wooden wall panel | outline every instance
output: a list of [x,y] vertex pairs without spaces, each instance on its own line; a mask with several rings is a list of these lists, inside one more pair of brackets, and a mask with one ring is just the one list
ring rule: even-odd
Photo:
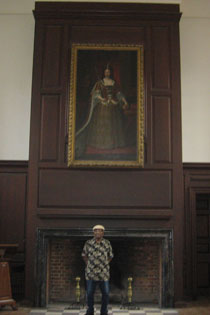
[[49,26],[45,26],[45,31],[43,55],[43,65],[42,84],[42,88],[56,87],[60,86],[61,70],[62,42],[63,36],[62,38],[63,32],[63,27],[59,25],[47,25]]
[[[209,212],[210,180],[210,163],[184,163],[183,167],[184,169],[184,180],[185,202],[185,222],[184,226],[185,234],[184,244],[185,244],[184,250],[185,254],[184,260],[186,273],[185,276],[185,296],[195,299],[201,294],[205,294],[209,292],[210,284],[209,279],[209,265],[210,261],[209,238],[210,231],[209,226]],[[199,203],[198,202],[198,196],[200,196]]]
[[171,84],[170,83],[170,28],[167,26],[163,26],[159,27],[153,27],[152,32],[153,54],[153,81],[152,79],[153,84],[153,88],[158,89],[169,89]]
[[[71,32],[71,40],[75,42],[79,43],[84,41],[88,43],[98,43],[96,42],[105,43],[111,43],[115,44],[117,43],[134,44],[132,43],[140,44],[144,42],[145,38],[145,27],[142,26],[138,27],[134,27],[128,28],[124,26],[120,27],[115,27],[107,25],[105,26],[98,26],[97,28],[90,25],[86,26],[73,26]],[[110,40],[111,37],[111,42]]]
[[83,208],[92,207],[107,207],[130,208],[135,207],[139,209],[142,208],[156,208],[167,209],[172,207],[171,192],[171,171],[159,171],[141,172],[130,171],[126,172],[108,171],[103,172],[103,180],[101,180],[101,174],[96,171],[85,171],[85,177],[82,171],[69,172],[65,170],[60,171],[42,170],[41,169],[39,179],[39,207],[79,207]]
[[59,140],[60,122],[60,95],[43,95],[41,105],[42,103],[41,110],[41,123],[40,138],[41,136],[40,145],[40,161],[56,161],[58,157]]
[[163,97],[157,96],[152,98],[152,115],[153,137],[153,157],[154,163],[170,163],[172,155],[171,136],[171,105],[169,97]]
[[208,288],[209,284],[209,280],[208,277],[205,276],[208,275],[209,265],[209,263],[207,262],[202,262],[204,263],[199,263],[197,266],[198,280],[197,284],[198,288],[201,287],[201,288],[206,287]]
[[[181,125],[180,86],[179,67],[179,36],[178,31],[180,14],[178,5],[120,4],[116,3],[36,2],[34,14],[36,21],[36,27],[33,82],[31,132],[29,171],[29,191],[27,219],[28,224],[27,237],[30,241],[27,246],[27,284],[26,291],[29,298],[35,296],[35,287],[32,277],[31,269],[34,265],[34,261],[37,227],[63,227],[86,226],[97,220],[97,210],[103,208],[100,218],[101,222],[107,219],[106,223],[114,228],[120,226],[138,228],[149,228],[154,225],[158,228],[170,227],[174,232],[175,295],[180,297],[182,290],[182,247],[183,210],[181,149]],[[144,52],[145,160],[144,169],[112,169],[108,168],[68,169],[67,164],[68,123],[71,45],[73,42],[82,43],[133,44],[144,44]],[[46,214],[45,220],[41,212]],[[74,217],[76,211],[80,214]],[[125,216],[121,215],[121,209]]]
[[204,216],[206,215],[197,215],[196,221],[197,225],[197,236],[200,238],[205,237],[203,238],[208,237],[209,233],[209,217],[208,215]]
[[19,246],[17,250],[20,252],[23,252],[25,247],[25,213],[26,209],[27,187],[27,165],[19,162],[19,164],[14,161],[10,162],[5,161],[0,163],[0,243],[17,243]]

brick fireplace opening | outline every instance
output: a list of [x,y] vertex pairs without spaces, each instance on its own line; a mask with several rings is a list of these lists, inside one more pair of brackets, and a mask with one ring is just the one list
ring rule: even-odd
[[[127,230],[123,229],[113,230],[107,230],[105,235],[111,242],[114,253],[114,258],[111,263],[110,267],[110,304],[116,304],[123,305],[128,302],[128,278],[132,276],[132,302],[136,305],[146,304],[157,305],[163,307],[172,307],[174,291],[173,286],[173,235],[172,230],[152,229],[154,230]],[[85,241],[93,236],[91,229],[38,229],[37,236],[37,266],[36,271],[37,293],[36,302],[37,306],[45,306],[49,303],[65,302],[70,304],[75,303],[76,299],[75,291],[76,287],[76,277],[80,277],[80,288],[81,292],[80,303],[85,304],[85,287],[84,270],[85,266],[81,256],[81,252]],[[95,299],[96,303],[100,301],[100,291],[96,291]]]

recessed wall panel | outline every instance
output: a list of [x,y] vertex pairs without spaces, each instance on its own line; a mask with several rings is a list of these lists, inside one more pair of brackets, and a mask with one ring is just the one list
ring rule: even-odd
[[46,26],[45,32],[44,47],[44,54],[43,58],[44,60],[43,64],[42,83],[42,88],[58,87],[60,86],[61,64],[61,55],[62,41],[63,27],[62,27],[58,25],[48,25],[50,26]]
[[196,221],[197,223],[197,236],[200,238],[208,238],[209,234],[209,215],[197,215]]
[[205,288],[209,287],[209,280],[208,276],[209,272],[209,264],[208,262],[204,262],[202,263],[198,263],[197,266],[198,280],[197,284],[198,288]]
[[77,207],[81,208],[96,207],[113,207],[124,208],[128,207],[147,208],[156,208],[167,209],[172,207],[171,193],[172,187],[172,180],[171,171],[144,171],[140,172],[130,171],[125,172],[108,170],[100,172],[94,170],[85,172],[78,170],[73,171],[67,170],[41,170],[39,174],[39,207]]
[[60,109],[60,95],[45,95],[42,97],[41,110],[41,114],[40,147],[40,161],[56,161],[58,157],[59,130],[60,124],[59,125]]
[[152,114],[153,136],[153,141],[152,139],[153,147],[153,159],[155,163],[171,163],[171,153],[172,149],[171,140],[171,107],[170,98],[166,97],[161,97],[157,96],[152,98]]
[[6,172],[0,173],[0,207],[1,211],[0,222],[0,239],[2,244],[18,244],[18,251],[24,251],[25,231],[25,209],[26,195],[27,177],[27,173],[15,173],[14,168],[10,167],[10,172]]
[[[140,43],[142,44],[145,40],[145,27],[133,27],[129,28],[125,27],[115,27],[107,25],[105,26],[98,26],[97,28],[93,26],[89,26],[85,25],[87,26],[76,26],[72,27],[72,31],[71,36],[72,36],[72,40],[76,42],[88,41],[90,43],[96,43],[96,38],[100,38],[102,43],[104,42],[106,43],[110,43],[110,38],[112,38],[112,44],[118,44],[122,43],[127,44],[132,44],[135,42],[139,44]],[[138,41],[136,40],[138,37]]]
[[154,27],[152,30],[152,39],[153,47],[152,51],[153,65],[153,71],[152,80],[153,88],[156,89],[169,89],[171,84],[170,81],[170,49],[169,45],[170,45],[169,27]]

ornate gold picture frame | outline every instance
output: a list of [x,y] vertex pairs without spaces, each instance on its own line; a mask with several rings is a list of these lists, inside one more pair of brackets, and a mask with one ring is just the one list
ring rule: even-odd
[[143,95],[144,88],[143,83],[143,47],[139,45],[72,44],[71,53],[70,99],[69,110],[68,167],[143,167],[144,157],[144,118]]

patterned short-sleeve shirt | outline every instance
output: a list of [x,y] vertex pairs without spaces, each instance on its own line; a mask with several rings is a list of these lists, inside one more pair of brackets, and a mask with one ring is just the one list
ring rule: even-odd
[[104,281],[108,281],[110,276],[110,272],[109,261],[112,257],[113,259],[113,254],[112,247],[109,241],[105,239],[103,239],[99,242],[98,243],[94,237],[93,239],[86,241],[82,252],[82,256],[87,256],[88,260],[88,262],[85,271],[85,276],[86,280]]

